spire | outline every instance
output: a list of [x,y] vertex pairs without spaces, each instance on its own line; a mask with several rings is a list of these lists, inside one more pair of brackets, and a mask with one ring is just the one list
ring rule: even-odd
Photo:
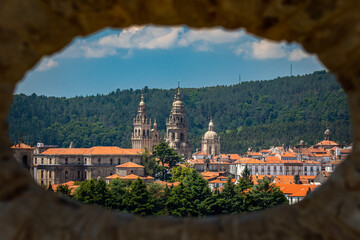
[[139,108],[138,112],[145,112],[146,110],[146,108],[143,94],[142,92],[141,96],[141,100],[139,104]]
[[214,131],[214,125],[211,117],[208,129],[210,131]]
[[155,118],[154,120],[153,129],[157,129],[157,123]]

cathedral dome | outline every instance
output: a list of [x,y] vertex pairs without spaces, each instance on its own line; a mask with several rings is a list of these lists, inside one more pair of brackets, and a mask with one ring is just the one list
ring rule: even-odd
[[218,136],[216,132],[212,131],[207,131],[204,136],[205,141],[206,140],[210,140],[213,139],[218,138]]
[[214,125],[212,121],[212,120],[211,118],[209,125],[208,131],[206,132],[204,136],[204,140],[208,140],[217,139],[218,137],[217,133],[214,130]]

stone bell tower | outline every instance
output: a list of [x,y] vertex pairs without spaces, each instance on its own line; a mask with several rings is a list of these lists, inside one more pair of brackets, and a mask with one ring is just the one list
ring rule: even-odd
[[166,128],[167,126],[166,135],[166,141],[169,145],[171,147],[180,155],[182,155],[187,158],[191,158],[192,150],[191,142],[188,138],[188,128],[185,116],[185,111],[183,102],[181,100],[180,88],[178,88],[178,92],[174,95],[174,100],[171,111],[169,117],[166,121]]
[[135,149],[141,149],[146,147],[148,150],[152,150],[152,146],[150,133],[151,129],[151,121],[148,117],[146,110],[146,107],[143,94],[141,96],[141,100],[139,104],[138,112],[136,116],[133,121],[134,128],[131,139],[132,143],[132,148]]

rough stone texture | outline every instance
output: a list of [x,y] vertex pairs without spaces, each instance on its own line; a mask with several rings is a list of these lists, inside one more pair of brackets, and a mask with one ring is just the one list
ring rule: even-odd
[[[360,1],[356,0],[211,0],[79,0],[1,0],[0,5],[0,199],[0,239],[168,239],[330,239],[360,239],[360,113],[356,111],[360,109],[360,37]],[[15,84],[45,55],[51,54],[66,46],[76,36],[89,34],[108,26],[122,28],[135,24],[145,24],[172,25],[185,24],[192,27],[205,27],[222,26],[228,29],[244,27],[251,33],[274,40],[295,41],[303,45],[306,50],[317,55],[326,67],[337,74],[339,80],[349,95],[349,103],[352,114],[352,121],[354,132],[354,149],[350,157],[337,169],[328,182],[312,194],[311,198],[296,205],[276,208],[251,215],[236,215],[196,219],[156,218],[143,218],[121,214],[56,198],[53,194],[41,190],[26,172],[12,159],[9,149],[10,145],[7,135],[6,117],[8,113]]]

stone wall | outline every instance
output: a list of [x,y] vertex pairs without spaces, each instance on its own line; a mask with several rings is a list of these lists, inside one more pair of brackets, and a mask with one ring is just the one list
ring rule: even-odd
[[[0,5],[0,202],[0,239],[173,239],[353,239],[360,239],[360,106],[360,30],[359,0],[268,0],[150,0],[146,1],[134,0],[86,0],[1,0]],[[228,29],[244,27],[250,33],[273,40],[282,40],[299,42],[308,52],[316,54],[325,66],[336,74],[340,82],[348,94],[352,120],[354,141],[353,151],[347,160],[335,170],[328,182],[311,194],[311,198],[293,206],[284,206],[250,215],[237,215],[214,217],[202,219],[150,218],[143,218],[112,212],[93,206],[87,206],[57,198],[52,194],[44,191],[37,186],[25,169],[20,167],[10,154],[10,145],[7,135],[7,118],[15,85],[42,57],[58,51],[71,42],[74,37],[87,35],[108,26],[122,28],[135,24],[139,25],[147,23],[162,25],[175,25],[184,24],[191,27],[208,27],[221,26]]]

